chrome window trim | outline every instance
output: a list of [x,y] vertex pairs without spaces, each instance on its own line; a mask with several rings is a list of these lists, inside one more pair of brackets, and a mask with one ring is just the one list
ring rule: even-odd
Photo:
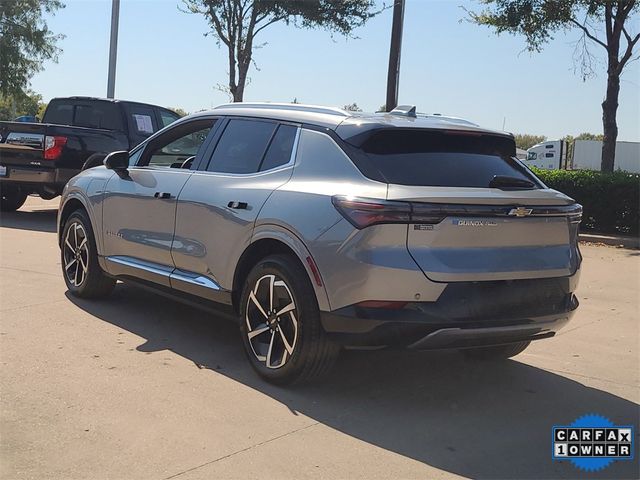
[[201,174],[212,175],[218,177],[245,178],[250,177],[255,177],[276,172],[284,169],[292,168],[295,164],[298,148],[299,140],[302,128],[299,124],[298,124],[290,158],[288,162],[270,169],[262,171],[247,173],[232,173],[201,170],[193,171],[194,174]]

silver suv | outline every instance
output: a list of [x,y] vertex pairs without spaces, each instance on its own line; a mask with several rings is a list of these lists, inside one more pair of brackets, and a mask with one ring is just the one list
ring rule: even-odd
[[328,371],[342,346],[359,347],[406,346],[417,349],[455,348],[474,358],[507,358],[522,352],[532,340],[551,337],[568,322],[578,304],[575,294],[581,258],[576,239],[582,210],[571,198],[548,188],[516,159],[513,136],[484,129],[461,119],[415,113],[415,107],[401,107],[388,114],[366,114],[294,104],[228,104],[181,119],[160,131],[130,152],[112,152],[101,166],[84,171],[69,182],[64,191],[58,219],[63,275],[71,294],[92,299],[109,295],[117,280],[142,284],[191,303],[214,305],[237,319],[248,360],[260,376],[278,384],[303,381]]

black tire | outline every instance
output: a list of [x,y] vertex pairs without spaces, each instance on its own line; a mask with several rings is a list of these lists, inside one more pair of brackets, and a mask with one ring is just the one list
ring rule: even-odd
[[495,360],[504,360],[515,356],[521,353],[530,345],[531,341],[525,341],[510,344],[486,347],[472,348],[462,350],[463,354],[469,359],[490,361]]
[[25,202],[27,198],[27,193],[18,188],[7,186],[2,186],[0,189],[0,211],[7,212],[11,212],[15,211],[21,207]]
[[106,275],[99,265],[94,234],[87,214],[84,210],[80,209],[73,212],[66,221],[63,230],[61,244],[61,262],[63,277],[70,293],[78,298],[102,298],[108,296],[112,291],[116,283],[115,279]]
[[[297,259],[289,255],[272,255],[261,260],[250,272],[245,282],[240,304],[240,330],[245,352],[254,370],[264,379],[275,384],[304,383],[327,373],[335,363],[340,350],[339,346],[329,339],[321,326],[319,309],[313,288],[306,272]],[[268,300],[265,296],[271,290],[271,282],[273,282],[273,301],[269,312]],[[294,309],[277,317],[273,312],[292,305]],[[269,320],[264,316],[252,298],[265,304],[263,310],[269,314]],[[249,340],[249,332],[255,333],[261,330],[264,331]],[[281,361],[269,360],[269,351]],[[259,358],[261,352],[264,359]],[[270,362],[271,368],[266,366]]]

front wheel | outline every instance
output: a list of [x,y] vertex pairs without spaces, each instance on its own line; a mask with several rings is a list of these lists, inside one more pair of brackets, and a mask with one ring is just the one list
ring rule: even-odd
[[109,295],[116,284],[116,280],[106,275],[101,268],[98,261],[95,239],[88,216],[84,210],[77,210],[70,215],[65,224],[62,235],[61,256],[61,261],[64,279],[68,289],[74,296],[82,298],[100,298]]
[[510,358],[519,354],[525,350],[530,345],[531,341],[525,341],[510,344],[486,347],[470,348],[462,350],[463,353],[467,358],[477,360],[502,360]]
[[2,186],[0,189],[0,211],[7,212],[11,212],[15,211],[21,207],[25,202],[27,198],[27,194],[18,188],[7,186]]
[[240,304],[240,328],[245,352],[254,370],[267,381],[278,384],[302,383],[325,374],[333,365],[339,353],[339,347],[328,338],[321,325],[319,309],[311,283],[305,270],[296,259],[288,255],[274,255],[261,260],[251,271],[246,281]]

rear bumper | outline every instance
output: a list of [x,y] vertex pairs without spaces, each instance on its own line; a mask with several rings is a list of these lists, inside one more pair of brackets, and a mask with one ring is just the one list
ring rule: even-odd
[[464,316],[457,316],[453,310],[449,316],[436,306],[437,302],[420,304],[411,304],[400,310],[389,310],[373,308],[348,307],[331,312],[321,312],[321,321],[325,330],[332,339],[344,345],[355,346],[395,346],[419,349],[437,349],[460,348],[495,345],[534,340],[551,337],[569,322],[578,306],[578,299],[571,293],[567,293],[561,301],[540,306],[537,310],[525,308],[521,309],[512,309],[490,316],[480,315],[474,316],[469,308]]
[[46,187],[56,191],[60,194],[64,186],[71,178],[79,173],[79,170],[74,169],[54,168],[36,168],[13,166],[9,165],[5,176],[0,177],[0,183],[5,184],[10,184],[26,190],[39,191]]

